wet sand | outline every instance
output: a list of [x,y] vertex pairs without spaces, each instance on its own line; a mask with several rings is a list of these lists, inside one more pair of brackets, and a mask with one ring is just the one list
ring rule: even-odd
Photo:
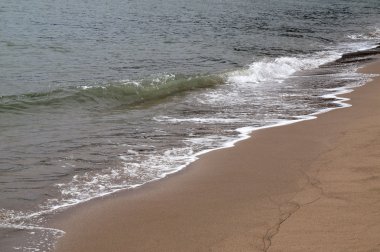
[[[108,197],[91,201],[62,213],[54,220],[53,225],[67,232],[58,242],[56,252],[137,251],[369,251],[380,251],[380,77],[375,80],[345,96],[351,98],[352,107],[333,111],[318,116],[318,119],[254,132],[252,138],[238,143],[235,147],[211,152],[203,156],[184,170],[165,179],[146,185],[139,189],[124,191]],[[380,63],[372,63],[364,71],[380,73]]]

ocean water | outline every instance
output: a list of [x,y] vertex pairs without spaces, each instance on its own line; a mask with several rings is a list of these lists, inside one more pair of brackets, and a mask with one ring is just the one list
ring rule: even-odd
[[314,114],[349,105],[335,96],[363,84],[370,76],[355,73],[356,69],[379,52],[380,32],[380,2],[376,0],[321,0],[307,1],[285,0],[234,0],[187,1],[181,0],[99,1],[1,0],[0,5],[0,251],[52,251],[55,240],[64,233],[45,224],[56,212],[100,196],[142,185],[182,169],[200,154],[214,149],[232,146],[235,142],[246,138],[252,130],[314,118]]

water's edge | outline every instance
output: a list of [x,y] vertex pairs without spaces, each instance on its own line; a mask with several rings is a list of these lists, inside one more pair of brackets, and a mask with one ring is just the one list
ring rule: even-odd
[[[129,188],[120,189],[79,203],[68,206],[63,209],[60,209],[60,212],[68,208],[72,208],[69,210],[75,210],[71,207],[79,207],[83,204],[89,203],[89,201],[106,199],[116,193],[118,194],[126,192],[133,193],[130,189],[137,190],[148,184],[160,182],[164,182],[164,179],[169,178],[171,174],[176,174],[183,171],[193,163],[201,158],[208,153],[219,150],[231,148],[235,147],[237,143],[253,138],[255,132],[267,129],[290,125],[311,120],[318,119],[318,116],[334,110],[348,108],[352,106],[349,102],[351,99],[343,96],[355,91],[372,81],[372,77],[378,76],[373,74],[367,74],[361,73],[363,76],[367,76],[366,81],[361,85],[351,88],[344,87],[335,89],[333,93],[321,96],[323,98],[334,99],[333,103],[337,105],[337,107],[325,108],[311,114],[300,116],[295,120],[285,120],[275,124],[258,127],[244,127],[236,129],[239,133],[239,138],[224,144],[223,146],[216,148],[204,150],[194,154],[192,160],[173,171],[164,174],[161,178],[157,178],[146,182],[146,183],[134,185]],[[355,57],[370,56],[356,68],[356,72],[360,72],[360,69],[379,60],[379,58],[375,56],[380,53],[380,46],[379,46],[363,51],[345,54],[339,59],[331,63],[344,61],[346,59],[354,60]],[[64,236],[65,231],[63,230],[52,228],[47,228],[53,230],[59,234],[57,238],[58,239]],[[56,227],[56,222],[53,217],[49,225],[52,227]]]

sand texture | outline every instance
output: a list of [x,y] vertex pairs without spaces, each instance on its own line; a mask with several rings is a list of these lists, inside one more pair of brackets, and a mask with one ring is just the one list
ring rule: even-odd
[[[211,152],[203,156],[184,170],[165,179],[144,186],[138,189],[120,192],[112,196],[82,204],[59,215],[52,224],[68,232],[57,244],[57,252],[138,251],[321,251],[380,251],[380,79],[378,78],[353,92],[343,96],[351,98],[352,107],[333,111],[318,116],[318,119],[254,132],[252,138],[238,143],[236,147]],[[380,72],[380,63],[373,63],[364,70]]]

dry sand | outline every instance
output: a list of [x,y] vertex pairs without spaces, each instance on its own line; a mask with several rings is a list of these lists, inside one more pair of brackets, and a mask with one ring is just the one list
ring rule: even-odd
[[[380,251],[380,79],[378,78],[345,97],[352,98],[353,107],[336,110],[320,115],[318,119],[285,126],[256,131],[251,139],[238,143],[236,147],[212,152],[203,156],[183,171],[173,175],[166,179],[146,185],[139,189],[125,191],[103,199],[94,200],[71,209],[59,215],[53,224],[67,232],[57,245],[57,252],[92,252],[131,251],[325,251]],[[366,71],[380,71],[380,63],[367,66]]]

